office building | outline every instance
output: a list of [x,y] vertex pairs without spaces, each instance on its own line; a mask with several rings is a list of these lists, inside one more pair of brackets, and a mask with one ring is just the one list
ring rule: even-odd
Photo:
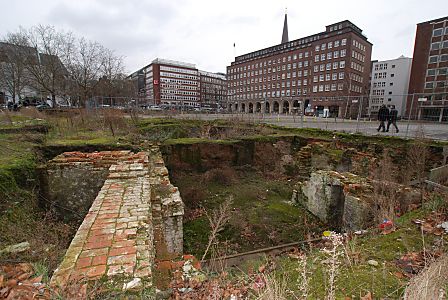
[[157,105],[162,104],[179,107],[190,108],[199,108],[205,103],[209,104],[214,103],[209,107],[215,107],[217,103],[226,103],[226,90],[225,77],[221,75],[213,73],[198,70],[195,64],[157,58],[150,64],[135,72],[129,76],[136,84],[138,89],[146,99],[148,103]]
[[327,26],[325,31],[291,41],[288,40],[287,19],[285,14],[285,19],[281,44],[238,56],[227,68],[228,92],[228,101],[233,111],[246,112],[250,113],[254,112],[299,113],[305,111],[312,111],[316,114],[327,116],[350,117],[356,117],[360,111],[367,107],[368,86],[370,71],[371,53],[372,45],[363,34],[361,29],[349,21],[343,21]]
[[411,118],[422,119],[441,122],[448,121],[448,106],[447,89],[448,83],[447,79],[448,67],[448,17],[437,19],[417,24],[415,43],[409,87],[409,94],[414,94],[408,97],[407,113]]
[[372,63],[371,84],[369,102],[369,113],[372,115],[376,115],[381,105],[385,105],[390,108],[395,107],[397,110],[399,116],[405,116],[407,95],[409,86],[410,71],[412,62],[412,58],[401,56],[399,58],[391,60],[381,61],[376,61]]

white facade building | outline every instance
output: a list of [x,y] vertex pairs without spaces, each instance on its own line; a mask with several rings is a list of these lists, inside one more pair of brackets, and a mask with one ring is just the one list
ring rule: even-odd
[[398,59],[374,62],[372,65],[371,84],[369,102],[369,112],[376,115],[380,107],[383,104],[390,108],[394,106],[398,112],[398,116],[401,116],[405,114],[408,89],[412,62],[412,58],[401,56]]

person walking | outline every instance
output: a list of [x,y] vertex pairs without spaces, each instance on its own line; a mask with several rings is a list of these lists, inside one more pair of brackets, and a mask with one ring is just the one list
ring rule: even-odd
[[380,108],[378,112],[378,119],[380,122],[380,124],[377,130],[379,132],[381,128],[384,133],[386,129],[385,125],[385,121],[389,120],[388,119],[389,113],[389,109],[383,104]]
[[389,113],[387,127],[386,132],[389,132],[389,128],[391,124],[395,127],[397,134],[399,131],[399,130],[396,123],[398,118],[398,112],[395,108],[395,106],[393,106]]

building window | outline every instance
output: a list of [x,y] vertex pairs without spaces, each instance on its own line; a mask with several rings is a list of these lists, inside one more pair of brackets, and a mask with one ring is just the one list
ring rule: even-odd
[[347,43],[347,39],[342,39],[341,44],[343,46],[345,46]]
[[433,32],[433,36],[441,36],[443,33],[443,28],[437,28],[439,29],[434,29]]
[[431,50],[439,50],[440,48],[440,42],[435,42],[431,44]]
[[339,51],[334,51],[333,56],[336,60],[339,56]]
[[432,89],[434,86],[434,82],[428,82],[425,84],[425,88],[428,89]]
[[390,66],[393,68],[394,68],[397,66],[395,65]]
[[393,86],[393,82],[392,83],[391,81],[390,86]]
[[316,52],[320,50],[320,46],[318,44],[317,46],[316,44],[315,49]]
[[342,79],[340,80],[344,79],[344,74],[345,73],[341,72],[339,74],[339,79]]
[[337,73],[333,73],[332,76],[332,80],[337,80]]
[[315,55],[315,61],[314,59],[315,62],[319,62],[319,55]]
[[325,59],[325,54],[321,54],[321,61],[324,61]]
[[325,70],[325,66],[326,65],[322,64],[320,66],[320,71],[324,71]]
[[317,88],[318,88],[316,84],[314,87],[313,85],[313,92],[316,93],[317,92]]
[[430,64],[433,63],[437,63],[438,61],[438,56],[430,56],[429,58],[429,62]]
[[345,57],[346,55],[346,49],[342,49],[340,53],[340,57]]
[[324,90],[324,86],[323,85],[319,85],[319,92],[322,92]]
[[334,42],[334,47],[339,47],[339,41],[338,40]]
[[341,61],[340,60],[339,65],[340,68],[344,68],[345,66],[345,61]]
[[440,61],[443,62],[448,61],[448,54],[445,54],[440,56]]
[[390,78],[391,76],[393,79],[394,75],[395,74],[391,74]]

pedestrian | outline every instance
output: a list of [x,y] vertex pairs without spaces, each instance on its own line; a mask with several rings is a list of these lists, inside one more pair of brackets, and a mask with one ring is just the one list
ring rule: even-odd
[[389,113],[387,127],[386,132],[389,132],[389,128],[391,124],[395,127],[397,134],[399,131],[399,130],[396,123],[398,118],[398,112],[395,108],[395,106],[392,106],[392,108]]
[[378,112],[378,119],[380,122],[380,124],[377,130],[379,132],[381,128],[384,133],[386,129],[385,125],[385,121],[389,120],[388,119],[389,113],[389,109],[383,104],[380,108]]

